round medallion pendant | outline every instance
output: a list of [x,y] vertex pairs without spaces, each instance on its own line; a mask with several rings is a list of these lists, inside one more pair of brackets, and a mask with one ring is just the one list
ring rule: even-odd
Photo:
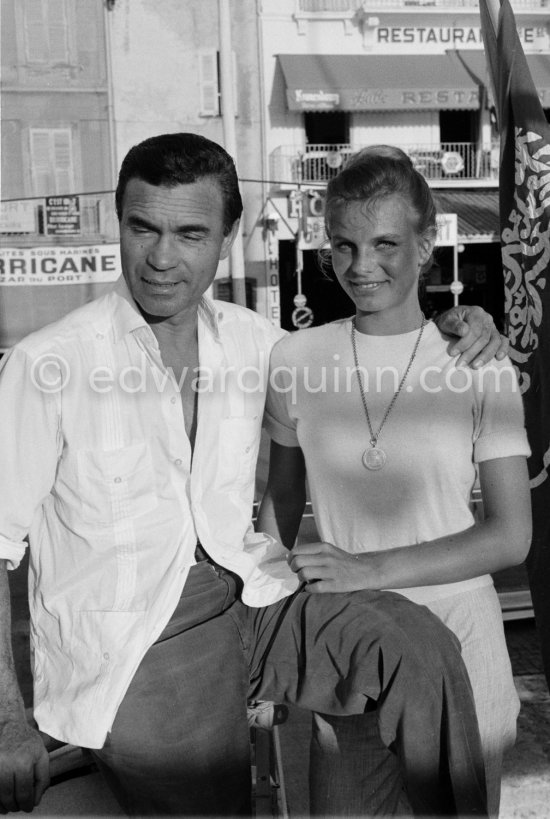
[[375,471],[383,468],[386,462],[386,454],[381,448],[375,447],[370,447],[364,451],[362,458],[363,465],[368,469]]

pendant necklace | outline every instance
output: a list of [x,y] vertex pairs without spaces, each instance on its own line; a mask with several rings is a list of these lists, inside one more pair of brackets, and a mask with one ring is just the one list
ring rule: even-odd
[[352,330],[351,337],[355,369],[364,410],[370,434],[370,447],[363,452],[362,461],[365,468],[374,471],[382,469],[386,462],[387,458],[385,451],[378,446],[378,439],[382,429],[401,391],[416,356],[426,322],[424,315],[422,315],[422,323],[410,359],[396,391],[387,407],[377,431],[374,432],[371,422],[368,409],[363,381],[359,368],[356,340],[356,318],[352,318]]

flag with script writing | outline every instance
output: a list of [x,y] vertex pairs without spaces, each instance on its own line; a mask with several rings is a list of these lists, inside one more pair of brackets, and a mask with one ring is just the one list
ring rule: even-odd
[[[495,0],[480,0],[481,23],[489,72],[493,87],[501,145],[499,189],[502,257],[505,281],[505,299],[508,334],[511,344],[510,355],[518,371],[524,401],[527,430],[532,453],[529,463],[534,528],[532,545],[527,564],[537,624],[541,638],[546,677],[550,686],[550,266],[550,130],[519,39],[516,22],[509,0],[503,0],[495,13]],[[492,25],[498,12],[498,26]]]

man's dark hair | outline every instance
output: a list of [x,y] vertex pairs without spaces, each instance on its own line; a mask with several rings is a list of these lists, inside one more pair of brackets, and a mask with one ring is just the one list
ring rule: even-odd
[[173,133],[154,136],[132,147],[123,160],[119,174],[115,197],[117,215],[120,222],[122,215],[122,206],[125,189],[130,179],[137,178],[151,185],[172,187],[182,184],[191,184],[203,178],[210,178],[218,184],[222,194],[224,203],[224,235],[228,234],[236,220],[240,217],[243,208],[235,166],[232,158],[220,145],[202,136],[192,133]]

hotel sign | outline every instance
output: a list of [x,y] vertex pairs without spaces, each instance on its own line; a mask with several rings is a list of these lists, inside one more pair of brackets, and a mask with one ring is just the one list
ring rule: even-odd
[[436,218],[437,230],[436,246],[456,246],[458,242],[458,218],[456,213],[439,213]]

